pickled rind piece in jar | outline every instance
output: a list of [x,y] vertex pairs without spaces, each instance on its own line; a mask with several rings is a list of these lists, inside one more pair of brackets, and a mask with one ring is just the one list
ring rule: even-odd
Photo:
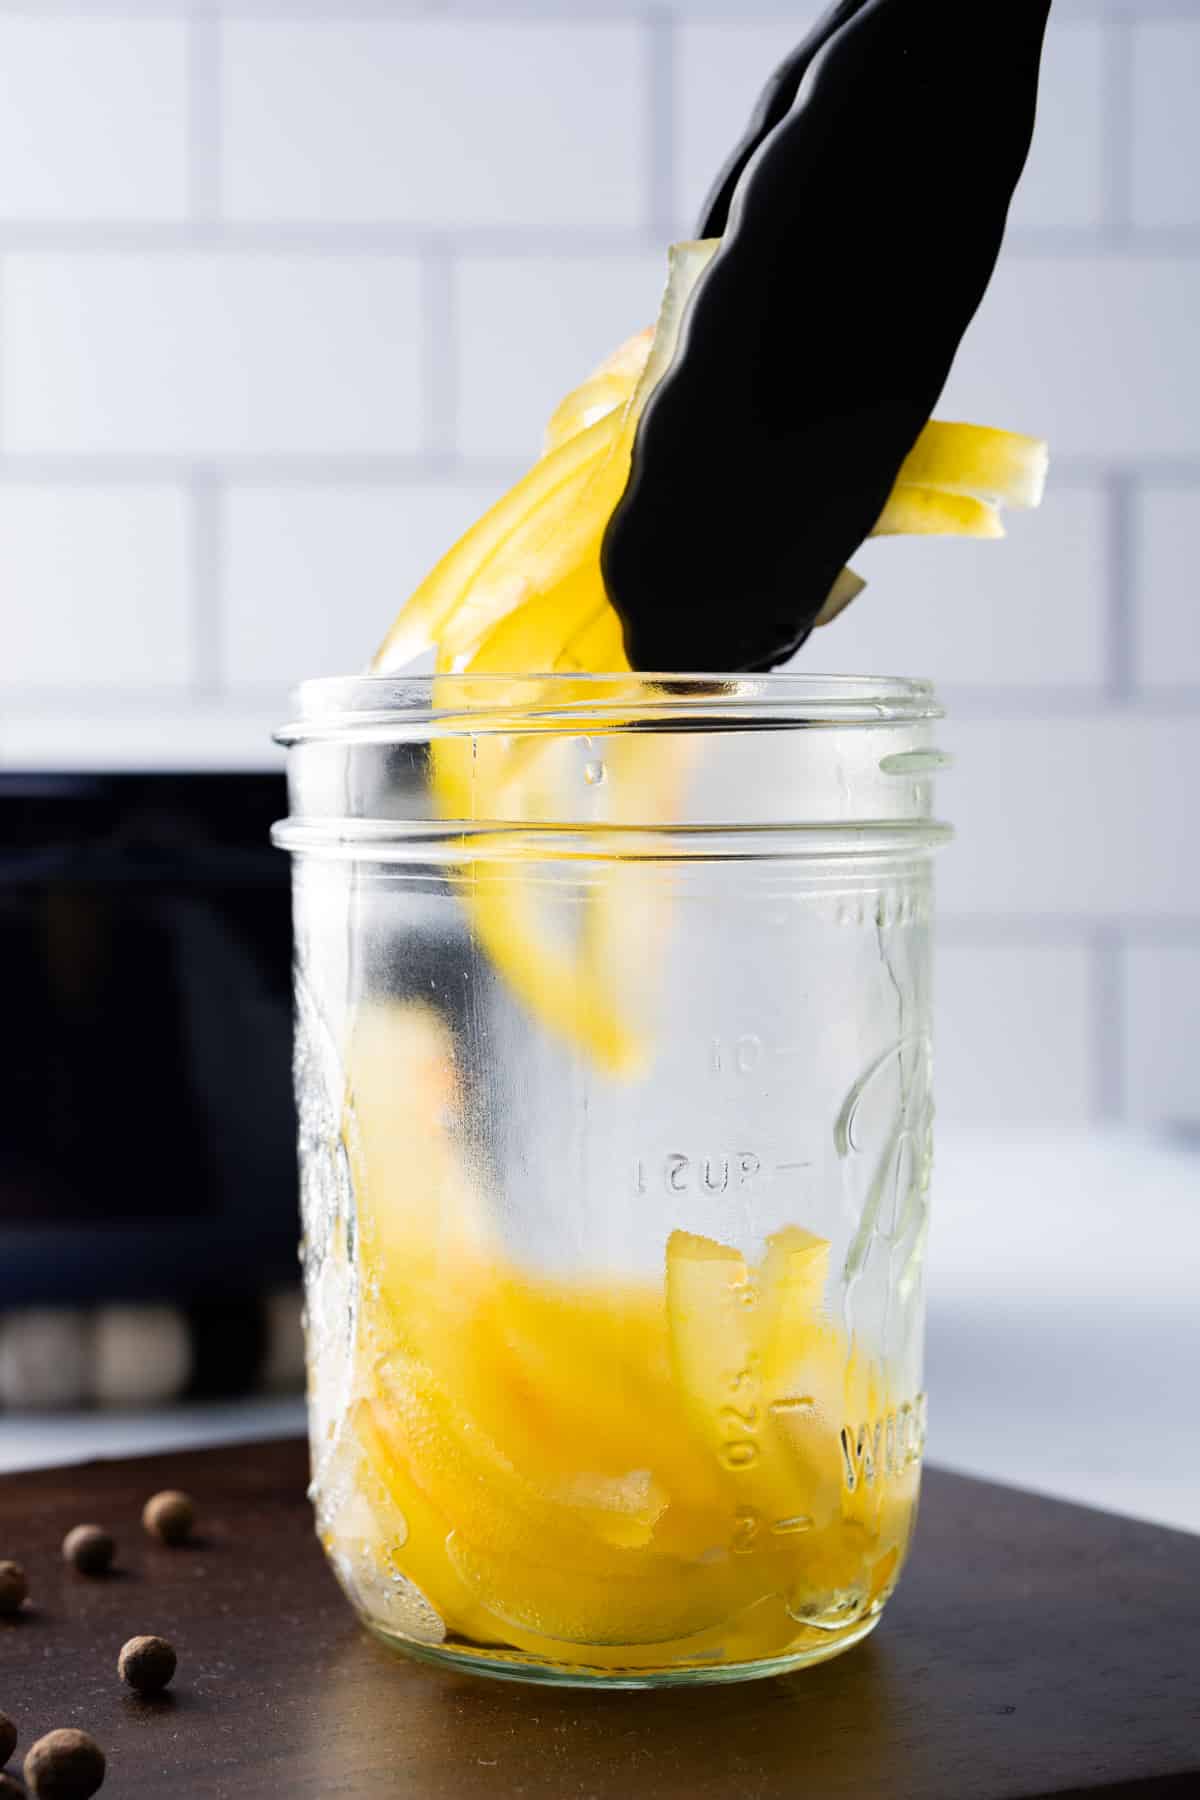
[[883,1602],[902,1562],[916,1492],[917,1458],[895,1473],[875,1467],[848,1486],[845,1444],[865,1422],[896,1412],[883,1371],[825,1315],[829,1244],[797,1224],[780,1227],[754,1262],[732,1245],[676,1230],[665,1245],[663,1280],[558,1278],[520,1266],[499,1245],[458,1151],[458,1088],[446,1026],[427,1008],[413,1003],[366,1008],[347,1054],[360,1267],[353,1392],[316,1501],[323,1542],[352,1600],[378,1630],[405,1641],[614,1671],[758,1661],[857,1630]]

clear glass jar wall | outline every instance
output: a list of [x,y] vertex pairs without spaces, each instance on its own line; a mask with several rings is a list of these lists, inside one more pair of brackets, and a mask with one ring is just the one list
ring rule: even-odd
[[350,1599],[374,1631],[414,1652],[504,1675],[631,1685],[740,1678],[825,1659],[870,1631],[900,1572],[914,1519],[923,1437],[923,1269],[931,1153],[930,1016],[931,851],[947,833],[930,816],[937,706],[924,683],[766,675],[762,677],[364,680],[307,684],[288,742],[291,816],[276,838],[294,853],[299,1100],[314,1496],[321,1537]]

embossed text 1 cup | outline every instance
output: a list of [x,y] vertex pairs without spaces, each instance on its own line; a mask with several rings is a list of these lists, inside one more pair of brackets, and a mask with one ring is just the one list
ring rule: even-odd
[[307,684],[288,728],[291,815],[276,837],[294,856],[300,1129],[315,1503],[321,1536],[347,1594],[373,1632],[416,1656],[502,1676],[619,1686],[722,1681],[774,1673],[835,1655],[872,1630],[901,1570],[912,1528],[924,1431],[921,1377],[924,1252],[930,1165],[930,936],[932,851],[948,833],[931,815],[936,703],[922,682],[786,675],[722,678],[626,676],[332,680]]

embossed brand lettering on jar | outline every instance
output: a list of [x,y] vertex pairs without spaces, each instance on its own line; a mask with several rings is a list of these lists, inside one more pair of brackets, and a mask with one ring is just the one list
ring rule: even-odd
[[872,1421],[843,1426],[840,1435],[843,1458],[843,1484],[851,1494],[862,1484],[871,1485],[876,1481],[896,1478],[920,1461],[926,1436],[927,1414],[926,1396],[921,1392],[914,1400]]

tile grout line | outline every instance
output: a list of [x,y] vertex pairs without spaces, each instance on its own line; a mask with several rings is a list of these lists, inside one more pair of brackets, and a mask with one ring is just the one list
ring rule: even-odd
[[1200,945],[1200,912],[1165,919],[1152,914],[1122,913],[1098,917],[1067,910],[1060,913],[1041,913],[1034,911],[1009,915],[965,912],[940,915],[937,925],[938,942],[960,948],[1020,948],[1031,946],[1067,948],[1093,944],[1106,933],[1125,944],[1131,941],[1156,945]]
[[188,484],[191,506],[191,580],[192,698],[207,700],[224,697],[224,670],[225,656],[223,608],[224,566],[224,483],[218,471],[207,464],[193,469]]
[[436,237],[428,241],[421,262],[421,299],[424,337],[422,363],[423,421],[422,430],[423,458],[455,458],[459,420],[458,367],[459,320],[457,262],[453,248],[444,238]]
[[[0,248],[17,253],[66,253],[83,257],[123,252],[165,256],[201,249],[223,255],[270,253],[317,257],[419,256],[434,235],[429,225],[400,218],[349,221],[248,219],[232,220],[220,216],[221,131],[218,116],[205,121],[208,104],[197,90],[190,155],[191,216],[185,220],[132,221],[119,219],[29,220],[0,215]],[[665,213],[661,223],[579,227],[557,224],[492,225],[477,221],[447,225],[458,253],[480,258],[528,255],[551,259],[643,253],[680,229],[679,218],[665,215],[674,205],[674,152],[660,141],[650,161],[651,205]],[[1095,228],[1014,227],[1005,240],[1010,264],[1052,259],[1165,259],[1192,262],[1200,257],[1200,226],[1118,227],[1104,223]],[[665,120],[652,127],[656,140],[666,138]],[[197,15],[196,25],[219,26],[211,16]]]
[[1101,926],[1090,933],[1091,974],[1093,1118],[1098,1122],[1123,1121],[1126,1111],[1124,1085],[1126,1024],[1122,980],[1122,962],[1125,942],[1121,927]]
[[[406,484],[419,487],[445,483],[467,487],[516,481],[528,466],[528,458],[512,457],[459,458],[455,453],[399,452],[333,452],[228,453],[210,457],[225,481],[245,485],[338,485],[346,487]],[[89,487],[170,480],[188,481],[198,455],[183,453],[58,453],[0,455],[0,489],[9,484]]]
[[[497,23],[555,22],[626,23],[644,15],[635,0],[605,6],[594,0],[576,6],[569,0],[522,3],[517,0],[409,0],[207,0],[211,16],[289,22],[317,19],[356,21],[427,19],[470,22],[484,16]],[[100,18],[119,23],[177,15],[185,10],[184,0],[139,5],[133,0],[39,0],[0,0],[0,17],[11,16]],[[1058,0],[1062,19],[1122,23],[1134,22],[1127,0]],[[1200,17],[1200,0],[1141,0],[1136,20],[1165,21]],[[732,0],[725,7],[703,12],[704,22],[743,23],[749,15]],[[748,9],[755,20],[791,16],[792,7],[769,1],[757,10]],[[674,17],[686,15],[686,6],[675,0],[664,8]]]
[[1137,614],[1137,517],[1140,480],[1131,470],[1111,472],[1106,481],[1108,511],[1105,568],[1106,594],[1105,692],[1112,705],[1123,708],[1138,697]]
[[[221,458],[222,466],[238,479],[302,480],[344,477],[351,481],[377,479],[461,479],[467,482],[517,477],[527,466],[527,458],[516,448],[511,454],[458,454],[452,451],[429,455],[421,451],[309,451],[231,452]],[[187,473],[195,463],[196,455],[169,451],[90,451],[0,452],[0,482],[7,479],[79,482],[166,477]],[[1054,487],[1093,490],[1136,474],[1128,462],[1064,456],[1054,459]],[[1139,457],[1135,480],[1145,487],[1189,490],[1200,485],[1200,458]]]
[[1130,18],[1113,16],[1107,19],[1104,36],[1104,69],[1106,129],[1103,147],[1104,223],[1119,245],[1133,233],[1133,182],[1134,106],[1132,61],[1134,50],[1134,26]]
[[190,224],[214,224],[221,216],[222,161],[221,20],[201,2],[189,8],[187,54],[188,95],[187,100],[188,213]]
[[644,222],[619,226],[507,225],[450,222],[440,229],[400,218],[342,222],[261,219],[231,220],[211,215],[186,221],[133,222],[117,220],[22,221],[0,215],[0,248],[9,251],[107,255],[115,250],[161,256],[202,248],[216,254],[273,253],[325,257],[350,256],[421,256],[443,232],[463,256],[508,258],[520,254],[549,258],[602,257],[647,251],[650,240]]
[[[1013,260],[1030,260],[1042,257],[1093,257],[1126,258],[1174,256],[1192,258],[1200,248],[1200,231],[1192,224],[1138,226],[1130,221],[1116,222],[1104,218],[1098,225],[1074,226],[1015,226],[1005,239],[1005,255]],[[1116,187],[1115,172],[1111,181],[1106,174],[1104,208],[1126,204]],[[1114,147],[1106,145],[1106,161],[1116,162]]]
[[664,246],[677,234],[675,139],[677,99],[677,44],[676,21],[669,11],[656,7],[645,16],[647,55],[645,94],[645,120],[648,180],[647,226],[652,236]]

